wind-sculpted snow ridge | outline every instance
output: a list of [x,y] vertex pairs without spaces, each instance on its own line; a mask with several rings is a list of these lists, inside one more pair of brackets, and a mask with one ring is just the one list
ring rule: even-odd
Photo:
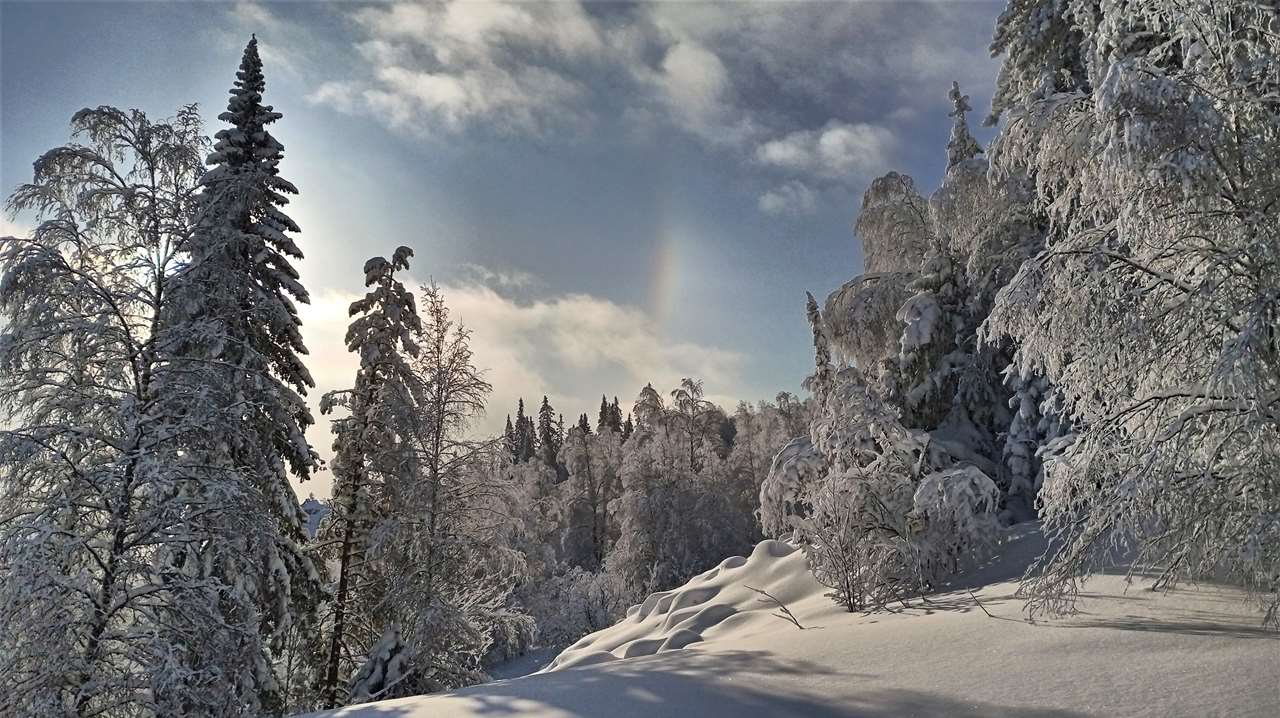
[[757,545],[748,559],[735,555],[676,589],[651,594],[645,601],[630,608],[618,624],[586,636],[565,650],[541,672],[547,672],[682,649],[718,633],[742,633],[757,623],[776,624],[780,619],[772,615],[778,607],[751,589],[766,591],[784,603],[808,597],[823,590],[810,573],[804,553],[797,547],[777,540],[766,540]]
[[[439,694],[350,706],[312,718],[741,718],[752,716],[791,718],[1039,718],[1209,716],[1272,718],[1280,713],[1276,668],[1280,663],[1280,633],[1261,627],[1261,615],[1239,589],[1216,584],[1186,585],[1168,593],[1150,591],[1151,578],[1141,574],[1128,584],[1123,569],[1091,578],[1075,615],[1025,622],[1017,580],[1047,545],[1036,524],[1022,524],[1007,530],[997,556],[939,587],[938,592],[879,613],[845,613],[807,571],[804,551],[778,541],[763,541],[748,558],[731,558],[679,588],[650,596],[616,625],[583,638],[540,672]],[[788,606],[805,629],[775,616],[775,608],[746,586],[768,591]]]

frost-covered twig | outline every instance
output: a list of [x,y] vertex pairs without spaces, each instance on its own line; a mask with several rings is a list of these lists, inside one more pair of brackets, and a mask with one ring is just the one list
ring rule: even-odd
[[796,617],[782,601],[766,591],[743,584],[746,588],[765,597],[758,599],[761,602],[773,604],[779,608],[781,612],[772,614],[777,617],[787,620],[794,624],[799,630],[804,630],[804,626],[800,623]]

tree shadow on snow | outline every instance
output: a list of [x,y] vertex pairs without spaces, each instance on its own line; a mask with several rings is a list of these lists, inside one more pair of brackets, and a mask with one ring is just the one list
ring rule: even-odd
[[[858,683],[875,676],[826,670],[806,662],[784,661],[768,653],[752,651],[710,652],[689,650],[537,675],[473,687],[442,697],[442,704],[434,705],[436,699],[426,699],[415,707],[390,704],[361,706],[360,718],[405,718],[423,716],[473,716],[510,717],[549,713],[587,718],[749,718],[764,716],[784,718],[885,718],[901,716],[946,716],[957,718],[1071,718],[1082,714],[1069,711],[965,701],[914,690],[890,690],[858,691]],[[764,677],[784,674],[811,677],[806,683],[824,687],[823,692],[769,689]]]

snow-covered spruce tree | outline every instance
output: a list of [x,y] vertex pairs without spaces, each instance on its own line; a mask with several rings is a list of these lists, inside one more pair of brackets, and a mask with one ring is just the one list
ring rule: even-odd
[[1006,368],[1006,382],[1014,392],[1008,401],[1012,416],[1004,448],[1005,469],[1007,473],[1006,507],[1010,520],[1026,520],[1036,516],[1036,500],[1043,482],[1043,460],[1046,452],[1052,454],[1056,442],[1068,433],[1064,418],[1057,406],[1058,399],[1044,376],[1030,373],[1016,362]]
[[[411,654],[408,670],[412,673],[398,692],[385,692],[378,698],[429,692],[468,685],[482,680],[485,657],[495,647],[504,656],[529,644],[533,628],[529,618],[511,607],[511,594],[524,580],[525,564],[521,555],[506,540],[513,508],[507,500],[513,486],[488,472],[497,442],[469,438],[468,429],[481,414],[491,388],[474,364],[468,329],[450,319],[443,295],[435,285],[421,288],[422,323],[414,338],[420,352],[411,360],[411,391],[414,410],[408,421],[411,452],[410,472],[388,476],[390,504],[375,534],[369,557],[388,578],[379,608],[381,620],[394,623]],[[538,460],[528,464],[555,471]]]
[[1086,69],[1087,56],[1092,52],[1091,31],[1096,24],[1099,0],[1010,0],[997,21],[990,50],[993,57],[1006,56],[998,74],[991,110],[985,124],[994,125],[1005,111],[1019,107],[1028,101],[1041,100],[1056,94],[1089,90],[1092,79]]
[[503,446],[514,461],[517,455],[516,449],[517,445],[516,433],[510,415],[508,413],[503,436]]
[[537,455],[538,447],[538,438],[535,424],[533,418],[526,415],[522,398],[519,398],[515,426],[515,438],[514,457],[516,463],[525,463]]
[[[1014,349],[1008,342],[980,343],[977,332],[990,311],[995,296],[1024,260],[1043,247],[1044,221],[1033,209],[1030,181],[1022,174],[988,178],[988,165],[967,126],[968,98],[954,82],[950,90],[952,129],[943,184],[925,203],[913,190],[908,178],[892,173],[875,181],[864,199],[864,209],[856,225],[871,272],[845,284],[827,299],[823,326],[835,361],[852,361],[868,389],[892,407],[905,427],[928,432],[931,445],[980,468],[1007,492],[1013,480],[1003,469],[1011,418],[1008,407],[1011,388],[1003,380]],[[1024,432],[1014,451],[1038,451]],[[1027,518],[1026,511],[1009,511],[1006,519]],[[914,265],[901,264],[914,257]]]
[[995,186],[986,179],[987,164],[967,127],[968,99],[954,82],[949,95],[953,106],[951,138],[947,147],[947,166],[942,185],[928,200],[932,243],[916,278],[908,287],[916,293],[903,304],[896,317],[902,322],[898,360],[887,386],[887,397],[900,408],[905,425],[930,431],[936,441],[946,442],[954,455],[979,464],[984,471],[995,477],[1000,455],[998,436],[1008,427],[1007,392],[1000,373],[1009,361],[1002,349],[977,342],[977,330],[989,310],[994,293],[1028,252],[1021,250],[1031,232],[1020,220],[1026,200],[1015,181]]
[[[237,615],[236,620],[255,624],[269,647],[277,650],[295,621],[310,622],[323,591],[322,567],[303,550],[305,517],[290,484],[290,475],[306,479],[318,459],[303,434],[313,420],[302,396],[314,383],[300,356],[306,353],[295,303],[309,300],[291,261],[303,256],[288,233],[300,230],[281,209],[297,189],[278,175],[283,147],[266,129],[282,116],[263,102],[265,83],[255,38],[247,44],[227,108],[219,117],[230,125],[218,132],[201,183],[200,205],[188,249],[188,261],[173,279],[166,323],[177,328],[168,342],[175,368],[159,393],[170,410],[205,428],[204,435],[188,439],[182,454],[194,463],[223,467],[248,498],[241,512],[228,511],[215,518],[228,521],[228,540],[203,547],[200,554],[174,558],[174,562],[196,562],[248,595],[258,614]],[[252,532],[236,524],[238,512],[261,514],[269,523]]]
[[321,409],[328,414],[338,407],[347,408],[349,415],[334,421],[333,509],[321,539],[336,547],[337,581],[325,627],[329,633],[319,688],[319,703],[330,709],[346,698],[346,683],[357,668],[355,664],[384,633],[373,621],[381,599],[385,595],[387,574],[369,559],[371,536],[400,485],[411,452],[407,425],[414,406],[410,386],[413,382],[409,358],[419,352],[414,333],[422,328],[413,295],[394,275],[407,267],[413,250],[400,246],[389,260],[374,256],[364,265],[366,295],[349,306],[352,319],[344,340],[349,350],[359,355],[360,363],[352,389],[326,393]]
[[615,396],[610,406],[610,426],[614,431],[621,432],[623,429],[624,420],[617,395]]
[[9,209],[33,211],[40,223],[29,237],[4,238],[0,252],[4,334],[0,340],[0,397],[5,427],[0,440],[0,715],[58,716],[260,715],[278,710],[261,620],[276,626],[254,582],[268,577],[216,571],[191,559],[220,544],[219,559],[237,566],[261,565],[264,556],[237,539],[273,533],[255,492],[225,464],[206,464],[190,451],[208,440],[207,422],[226,418],[208,404],[179,412],[161,389],[180,387],[187,397],[202,392],[201,377],[183,374],[172,349],[201,330],[192,324],[172,323],[175,275],[202,206],[196,195],[205,141],[195,107],[183,108],[173,120],[153,122],[140,112],[101,107],[77,112],[71,123],[79,143],[51,150],[34,163],[34,179],[11,195]]
[[981,146],[969,131],[965,115],[972,110],[968,95],[964,95],[960,90],[958,82],[953,81],[952,87],[948,95],[953,104],[953,110],[949,115],[953,120],[953,125],[947,147],[948,169],[975,157],[983,152]]
[[393,625],[373,647],[352,680],[351,695],[351,703],[361,703],[394,696],[410,676],[409,663],[412,653],[402,640],[398,629]]
[[539,455],[542,461],[553,468],[560,469],[557,458],[564,440],[564,436],[558,429],[555,411],[545,394],[539,409],[537,424]]
[[[1024,266],[998,297],[988,331],[1018,341],[1021,366],[1044,374],[1055,387],[1075,433],[1074,445],[1045,463],[1043,514],[1054,543],[1040,575],[1026,585],[1033,611],[1069,609],[1080,579],[1125,550],[1160,573],[1159,587],[1187,575],[1232,577],[1264,595],[1270,622],[1280,620],[1280,424],[1280,359],[1275,338],[1280,290],[1280,116],[1277,112],[1280,13],[1269,3],[1175,3],[1153,0],[1104,4],[1069,0],[1055,3],[1012,3],[996,39],[1006,38],[1002,90],[994,110],[1008,122],[992,151],[995,174],[1027,174],[1034,182],[1037,209],[1052,222],[1047,247]],[[1050,13],[1053,24],[1022,22],[1031,12]],[[1034,77],[1071,80],[1032,83]]]
[[966,318],[963,314],[964,288],[956,264],[948,254],[940,251],[931,254],[924,260],[919,277],[907,286],[914,293],[898,310],[897,318],[902,327],[899,343],[898,365],[891,397],[904,413],[904,420],[911,425],[931,428],[940,425],[951,410],[957,387],[958,375],[970,357],[959,345],[966,332]]

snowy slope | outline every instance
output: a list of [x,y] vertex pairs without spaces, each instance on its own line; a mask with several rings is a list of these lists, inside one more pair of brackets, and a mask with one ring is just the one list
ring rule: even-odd
[[[1259,616],[1235,589],[1206,584],[1160,595],[1111,575],[1091,580],[1077,616],[1032,624],[1023,622],[1014,580],[1043,546],[1037,530],[1025,525],[1014,530],[999,559],[958,581],[952,590],[891,614],[846,614],[835,607],[808,573],[802,553],[781,542],[763,541],[749,558],[732,558],[676,590],[653,595],[618,624],[580,640],[540,673],[439,695],[356,706],[327,715],[366,718],[474,718],[483,716],[649,718],[665,716],[723,718],[759,716],[1273,716],[1280,715],[1280,637],[1259,627]],[[747,586],[764,589],[786,602],[805,627],[803,631],[781,618]],[[969,593],[969,587],[994,618],[988,617]]]

